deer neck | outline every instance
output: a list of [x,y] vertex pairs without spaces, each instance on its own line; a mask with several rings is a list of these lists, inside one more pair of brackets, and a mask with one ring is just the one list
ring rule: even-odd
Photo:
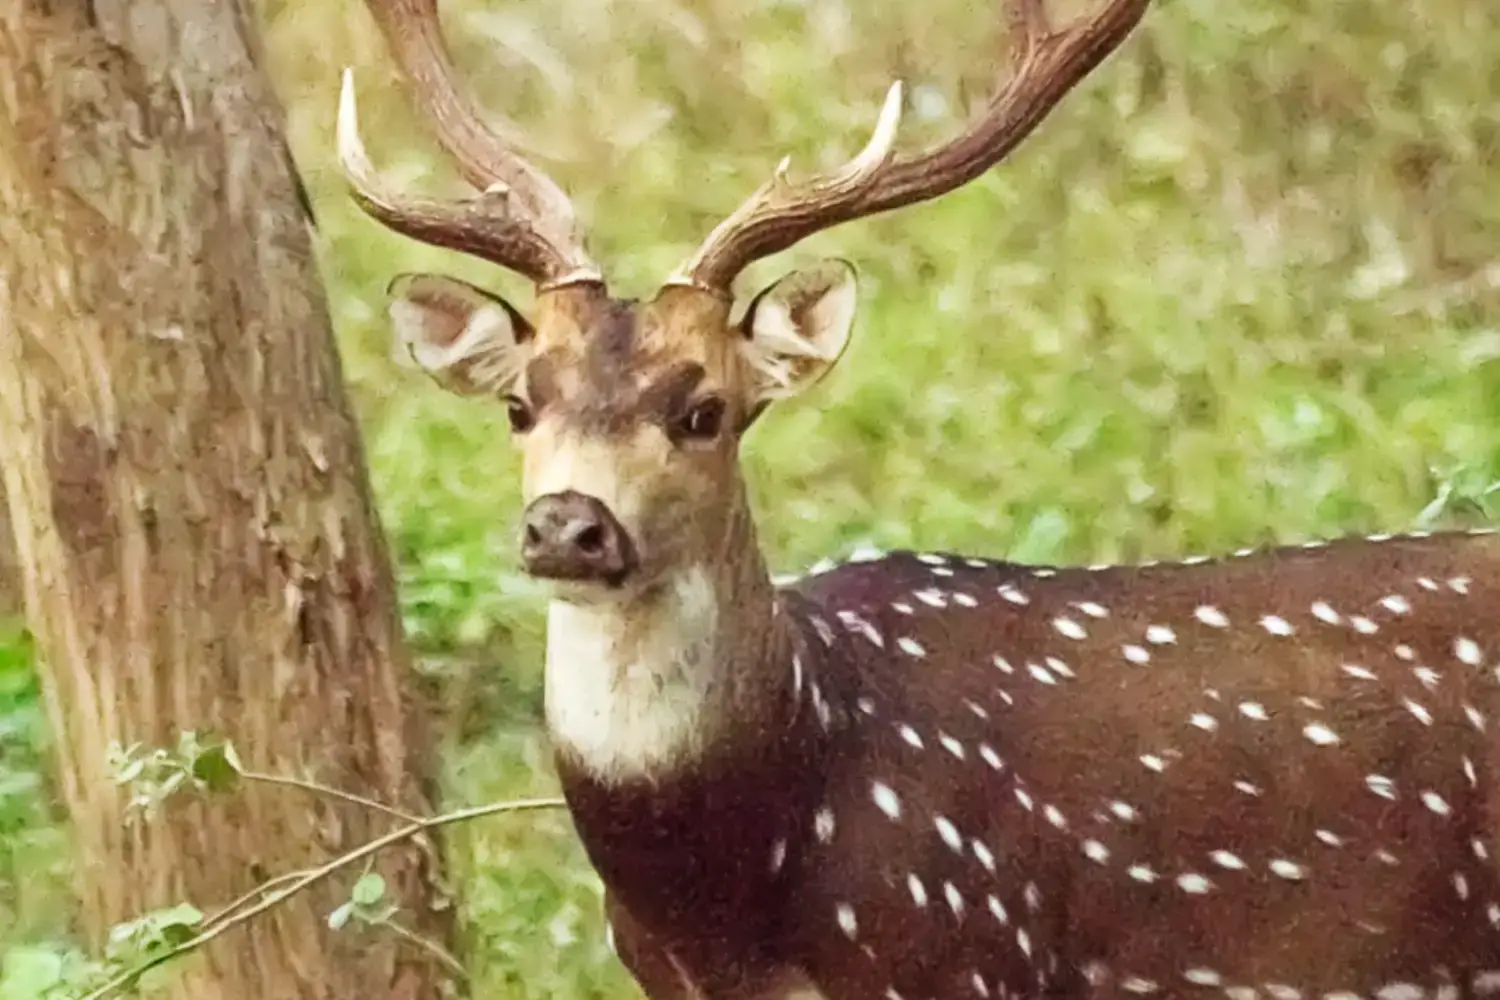
[[663,781],[705,764],[709,758],[726,752],[755,750],[745,742],[774,729],[775,715],[783,711],[792,654],[791,629],[775,608],[775,595],[746,504],[737,506],[717,550],[679,569],[657,586],[627,600],[595,604],[551,603],[548,614],[545,694],[548,728],[555,750],[569,766],[606,785],[637,780]]

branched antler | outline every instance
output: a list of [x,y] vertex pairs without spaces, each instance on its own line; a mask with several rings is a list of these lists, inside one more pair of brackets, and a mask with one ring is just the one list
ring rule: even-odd
[[1100,10],[1054,32],[1043,0],[1011,0],[1005,5],[1017,53],[1015,72],[990,100],[984,114],[955,139],[916,155],[896,156],[892,149],[900,112],[900,85],[891,87],[872,138],[864,151],[839,170],[795,185],[787,181],[784,160],[773,177],[712,232],[670,281],[726,293],[739,273],[753,261],[786,249],[814,233],[848,221],[938,197],[965,184],[1005,158],[1039,124],[1057,103],[1127,37],[1142,17],[1151,0],[1108,0]]

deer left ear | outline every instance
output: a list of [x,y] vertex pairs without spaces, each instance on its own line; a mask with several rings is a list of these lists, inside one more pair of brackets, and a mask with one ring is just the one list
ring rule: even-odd
[[796,396],[813,386],[838,362],[849,342],[857,298],[857,280],[853,266],[844,260],[832,259],[789,273],[756,296],[743,318],[744,352],[755,376],[755,411],[776,400]]

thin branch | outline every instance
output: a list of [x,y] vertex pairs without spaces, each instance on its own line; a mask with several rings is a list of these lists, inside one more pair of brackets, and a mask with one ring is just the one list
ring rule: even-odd
[[238,775],[249,781],[300,789],[315,794],[335,798],[389,815],[408,824],[423,823],[422,817],[356,794],[316,783],[295,778],[245,770],[240,770]]
[[469,977],[468,972],[459,960],[437,943],[405,927],[394,920],[384,920],[377,925],[388,929],[404,940],[432,955],[454,975],[467,981]]
[[415,821],[366,843],[323,865],[309,869],[283,892],[243,910],[236,915],[182,943],[127,969],[80,1000],[104,1000],[148,971],[190,952],[219,937],[229,929],[254,918],[348,866],[369,857],[390,846],[424,832],[455,824],[498,814],[564,807],[565,803],[561,798],[515,800],[474,807]]

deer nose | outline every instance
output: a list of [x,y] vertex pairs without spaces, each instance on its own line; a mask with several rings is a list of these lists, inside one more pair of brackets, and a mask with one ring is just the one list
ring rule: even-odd
[[535,577],[550,579],[600,581],[617,587],[637,565],[635,551],[627,533],[606,505],[597,499],[571,490],[537,497],[527,508],[523,516],[521,555],[526,572]]

